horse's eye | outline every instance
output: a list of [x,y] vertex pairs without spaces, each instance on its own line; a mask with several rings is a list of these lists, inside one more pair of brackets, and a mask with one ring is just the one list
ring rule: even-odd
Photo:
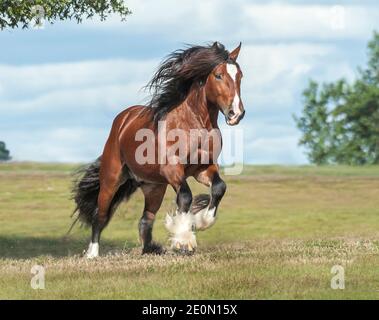
[[218,80],[222,80],[222,75],[220,74],[215,74],[215,78]]

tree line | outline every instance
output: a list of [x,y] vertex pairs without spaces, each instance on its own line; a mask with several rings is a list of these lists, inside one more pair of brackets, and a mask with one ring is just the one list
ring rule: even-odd
[[305,147],[309,162],[317,164],[341,164],[356,165],[379,164],[379,33],[375,31],[372,38],[368,44],[367,49],[368,63],[364,68],[358,68],[358,75],[355,81],[351,83],[344,79],[329,83],[320,84],[310,79],[308,86],[303,92],[303,109],[300,116],[294,116],[296,124],[302,134],[299,144]]
[[6,149],[6,146],[4,142],[0,141],[0,161],[6,161],[11,159],[9,150]]

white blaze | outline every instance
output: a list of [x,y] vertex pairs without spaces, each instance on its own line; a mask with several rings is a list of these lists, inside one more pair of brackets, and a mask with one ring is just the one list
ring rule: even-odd
[[234,64],[232,64],[228,63],[226,67],[227,67],[227,71],[235,83],[236,79],[236,76],[238,72],[237,66]]
[[[236,83],[236,76],[238,72],[237,66],[234,64],[229,64],[229,62],[226,66],[227,70],[228,73],[233,80],[235,84],[235,88],[237,88]],[[237,115],[240,113],[239,107],[240,103],[240,98],[236,89],[232,104],[232,108],[233,112]]]

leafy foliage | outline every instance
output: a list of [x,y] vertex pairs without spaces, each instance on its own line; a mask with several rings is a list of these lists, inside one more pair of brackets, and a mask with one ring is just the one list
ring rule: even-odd
[[379,164],[379,33],[375,32],[373,38],[368,45],[368,64],[366,69],[358,69],[358,78],[350,85],[344,78],[333,83],[325,83],[321,85],[311,80],[307,88],[303,91],[304,105],[301,117],[294,117],[296,123],[302,134],[299,144],[306,147],[309,160],[313,163],[320,164],[334,163],[355,165],[374,164]]
[[52,23],[57,20],[74,20],[80,23],[83,19],[87,19],[99,14],[101,20],[105,20],[109,14],[116,13],[120,15],[123,21],[131,12],[126,6],[123,0],[2,0],[0,3],[0,30],[8,28],[12,29],[20,27],[25,28],[40,24],[42,19],[47,22]]
[[6,146],[4,142],[0,141],[0,161],[4,161],[9,160],[11,159],[9,155],[10,153],[6,148]]

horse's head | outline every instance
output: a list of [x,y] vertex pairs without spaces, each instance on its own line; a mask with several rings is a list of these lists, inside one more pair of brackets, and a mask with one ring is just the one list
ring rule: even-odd
[[[245,112],[240,95],[240,89],[241,79],[243,75],[239,65],[236,61],[240,51],[241,43],[240,45],[230,53],[227,61],[216,66],[208,76],[205,86],[207,99],[213,104],[216,105],[223,114],[228,125],[237,125],[244,116]],[[213,45],[223,46],[217,42]]]

